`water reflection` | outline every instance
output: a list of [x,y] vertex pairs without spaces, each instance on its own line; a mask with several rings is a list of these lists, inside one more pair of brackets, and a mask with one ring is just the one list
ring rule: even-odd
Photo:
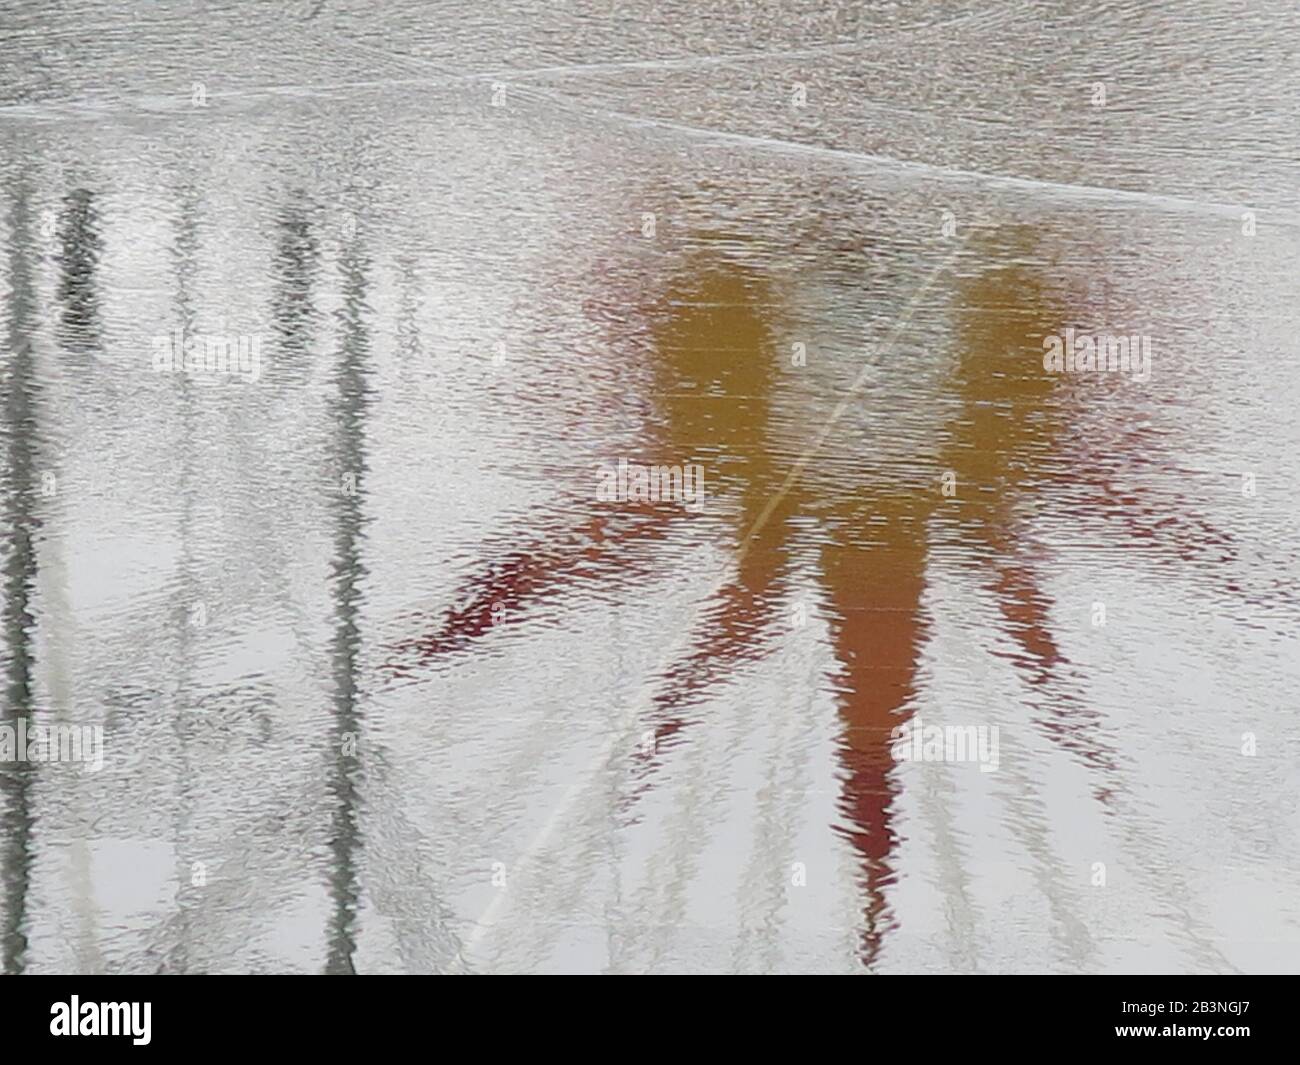
[[[1117,752],[1106,738],[1100,713],[1083,697],[1053,628],[1053,604],[1042,574],[1052,560],[1027,519],[1038,501],[1067,497],[1078,479],[1077,464],[1063,459],[1091,413],[1080,390],[1042,370],[1042,337],[1060,333],[1075,319],[1047,275],[1039,233],[1030,226],[1011,226],[977,239],[952,290],[956,354],[946,387],[953,399],[933,465],[905,479],[855,473],[789,478],[796,457],[780,434],[774,397],[785,384],[776,343],[782,299],[772,279],[722,248],[735,242],[697,240],[651,309],[652,409],[635,462],[654,464],[705,460],[727,509],[735,570],[705,605],[684,655],[662,671],[653,700],[654,753],[633,757],[643,789],[672,745],[685,739],[696,706],[772,647],[791,572],[807,539],[790,519],[815,515],[818,577],[824,592],[836,672],[828,679],[840,710],[841,831],[856,852],[864,901],[859,958],[872,967],[894,922],[887,900],[900,838],[892,816],[902,780],[891,751],[891,734],[914,714],[920,662],[931,630],[926,603],[933,541],[953,542],[996,605],[1012,664],[1039,710],[1038,727],[1094,774],[1093,794],[1104,809],[1123,785]],[[629,502],[613,513],[596,508],[577,526],[562,527],[548,512],[507,531],[481,548],[491,564],[464,584],[437,628],[397,644],[393,672],[408,675],[506,624],[519,622],[542,601],[592,580],[628,581],[644,564],[644,550],[690,520],[674,505]],[[1183,551],[1177,531],[1198,527],[1173,513],[1166,534]],[[1084,484],[1107,483],[1107,463],[1093,462]],[[954,496],[940,490],[942,473],[956,475]],[[894,359],[935,357],[926,351]]]
[[[40,523],[38,518],[37,423],[38,395],[33,340],[37,333],[33,270],[29,255],[34,239],[28,183],[24,175],[14,189],[9,221],[8,365],[4,380],[5,526],[9,544],[3,567],[5,658],[5,691],[1,724],[13,730],[33,723],[35,617],[32,603],[37,579],[36,538]],[[0,785],[4,793],[4,831],[0,839],[0,870],[3,874],[5,898],[3,929],[0,938],[5,974],[23,973],[27,963],[28,935],[27,924],[35,818],[30,797],[37,766],[32,762],[7,759],[0,762]]]
[[[177,516],[179,549],[178,572],[170,612],[174,624],[176,659],[174,686],[169,692],[178,769],[172,811],[172,836],[182,855],[193,830],[196,804],[193,746],[201,738],[203,709],[194,685],[199,651],[194,612],[205,608],[195,541],[200,531],[197,510],[201,488],[200,462],[196,431],[200,416],[193,383],[187,373],[176,376],[182,437],[178,444],[180,505]],[[203,192],[193,180],[184,180],[176,190],[175,232],[171,245],[177,327],[187,336],[196,328],[197,291],[201,256],[200,219]],[[177,870],[180,889],[161,968],[162,972],[189,973],[201,898],[184,857],[177,856]]]
[[83,353],[97,351],[100,347],[99,305],[96,276],[103,244],[100,232],[99,214],[94,193],[87,188],[73,188],[64,198],[60,215],[60,236],[58,297],[62,306],[59,335],[60,344],[68,350]]
[[[1052,630],[1052,601],[1044,589],[1044,572],[1051,563],[1050,553],[1037,540],[1030,520],[1036,500],[1060,499],[1078,476],[1078,465],[1069,458],[1075,440],[1084,435],[1084,392],[1042,370],[1043,336],[1060,335],[1074,317],[1052,288],[1037,233],[1030,227],[1006,227],[999,236],[1000,266],[983,269],[959,282],[958,360],[951,387],[961,399],[959,413],[947,429],[941,469],[955,471],[960,489],[944,518],[997,604],[1002,626],[1014,645],[1011,661],[1051,718],[1043,723],[1053,738],[1111,781],[1116,768],[1116,754],[1100,734],[1098,714],[1074,691],[1067,660]],[[1097,796],[1108,796],[1113,783],[1098,784]]]
[[358,699],[359,654],[361,639],[359,613],[366,570],[361,560],[365,479],[365,419],[368,390],[366,360],[370,342],[365,317],[370,262],[358,233],[347,243],[340,258],[344,302],[338,313],[341,335],[335,416],[338,424],[335,463],[338,487],[332,589],[335,628],[333,646],[334,711],[330,789],[334,803],[330,840],[332,912],[326,973],[348,974],[355,973],[356,923],[360,891],[357,864],[360,841],[360,751],[362,719]]
[[[106,724],[110,766],[94,780],[21,763],[0,767],[4,968],[325,970],[492,968],[1231,968],[1278,949],[1234,932],[1232,899],[1283,934],[1300,926],[1287,875],[1295,840],[1258,842],[1270,768],[1292,756],[1275,690],[1295,678],[1295,518],[1285,488],[1244,503],[1232,482],[1244,468],[1283,484],[1294,431],[1294,323],[1284,301],[1297,247],[1263,205],[1254,237],[1213,206],[1238,197],[1285,205],[1286,154],[1185,155],[1258,87],[1234,61],[1259,35],[1231,42],[1214,101],[1143,69],[1122,25],[1103,36],[1153,110],[1134,114],[1134,141],[1054,66],[1059,18],[1009,68],[984,65],[1016,11],[946,26],[934,5],[913,5],[897,25],[803,23],[783,42],[704,16],[728,62],[682,55],[675,4],[638,39],[540,7],[508,28],[471,20],[454,39],[399,0],[393,41],[375,43],[352,14],[316,20],[320,50],[232,7],[220,28],[247,62],[198,110],[182,90],[214,32],[177,20],[127,65],[99,48],[56,95],[87,107],[3,107],[4,281],[4,722],[70,707]],[[1043,375],[1039,337],[1069,328],[1150,330],[1163,363],[1143,387]],[[147,370],[150,335],[220,327],[261,335],[269,372],[256,383]],[[917,719],[1003,725],[1001,772],[894,764],[890,730]],[[708,504],[596,502],[596,464],[704,465]],[[940,202],[973,237],[878,365],[873,349],[945,246]],[[1246,143],[1290,145],[1284,83],[1252,115]],[[762,56],[767,47],[820,57],[807,108],[768,93],[804,55]],[[872,372],[818,455],[806,452],[862,365]],[[1161,61],[1170,71],[1220,31],[1212,13]],[[1257,759],[1235,758],[1237,720],[1277,741]],[[1103,897],[1085,885],[1094,851],[1126,877]],[[47,202],[59,221],[45,275],[33,222]],[[1122,624],[1094,632],[1086,616],[1094,596],[1114,603]],[[514,65],[529,73],[493,108],[492,78]],[[1092,35],[1107,13],[1063,17],[1072,34]],[[469,75],[410,79],[415,58]],[[504,368],[476,357],[499,336],[511,342]],[[38,494],[55,452],[58,441],[59,494]],[[791,365],[790,340],[809,340],[809,365]],[[790,862],[808,862],[808,886],[790,887]],[[66,606],[42,595],[66,573]],[[952,51],[962,76],[933,79]]]
[[279,365],[292,368],[296,380],[300,381],[309,373],[309,364],[305,357],[309,352],[315,321],[313,306],[313,291],[318,282],[320,251],[318,234],[312,224],[310,204],[302,190],[294,190],[288,202],[279,210],[275,225],[276,245],[272,264],[273,292],[270,314],[276,333],[276,349],[280,356]]

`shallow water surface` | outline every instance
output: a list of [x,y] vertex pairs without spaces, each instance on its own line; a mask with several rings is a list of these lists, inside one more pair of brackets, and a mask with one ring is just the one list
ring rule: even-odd
[[[1300,13],[1289,3],[920,3],[313,3],[18,7],[0,18],[0,266],[3,691],[0,735],[73,725],[102,740],[102,767],[14,754],[0,761],[0,954],[5,972],[1250,972],[1300,969],[1299,538],[1292,465],[1300,449],[1300,182]],[[1113,371],[1050,372],[1044,349],[1112,337],[1150,360]],[[620,467],[681,466],[680,499],[606,498]]]

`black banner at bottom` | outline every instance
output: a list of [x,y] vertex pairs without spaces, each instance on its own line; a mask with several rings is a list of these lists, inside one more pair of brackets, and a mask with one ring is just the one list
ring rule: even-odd
[[[346,982],[298,976],[218,977],[214,976],[32,977],[6,979],[0,1004],[6,1050],[55,1049],[58,1043],[93,1051],[113,1043],[133,1051],[271,1049],[348,1051],[353,1045],[373,1051],[389,1027],[379,1019],[406,1016],[401,1026],[435,1024],[450,988],[433,993],[425,980],[395,977]],[[1067,1049],[1128,1044],[1182,1048],[1199,1043],[1220,1050],[1289,1048],[1295,1015],[1291,980],[1259,977],[902,977],[889,977],[839,993],[853,995],[852,1012],[864,1011],[873,1028],[926,1048],[990,1046],[989,1038],[1043,1049],[1056,1043]],[[788,984],[758,993],[773,996],[765,1015],[764,1038],[783,1028],[806,1039],[813,1011]],[[636,1029],[668,1010],[644,990],[617,1011]],[[553,1006],[538,1005],[551,1022],[534,1030],[554,1033]],[[500,1005],[481,991],[484,1017]],[[836,993],[823,984],[816,990],[831,997],[830,1010]],[[574,1002],[567,997],[566,1014],[572,1019]],[[721,1016],[735,1015],[722,1002]]]

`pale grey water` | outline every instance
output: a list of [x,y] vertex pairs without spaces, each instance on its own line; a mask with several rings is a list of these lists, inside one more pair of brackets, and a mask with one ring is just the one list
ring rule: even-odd
[[[0,942],[5,972],[224,972],[1216,972],[1300,970],[1300,763],[1296,461],[1300,388],[1300,12],[1289,2],[911,4],[311,3],[0,8],[0,328],[3,339],[4,723],[102,726],[105,765],[0,764]],[[1150,380],[1044,373],[1041,337],[1071,328],[1152,338]],[[622,459],[705,467],[703,508],[598,503],[597,469]],[[179,330],[258,337],[257,379],[155,371],[154,340]],[[999,766],[890,760],[888,728],[914,721],[999,728]]]

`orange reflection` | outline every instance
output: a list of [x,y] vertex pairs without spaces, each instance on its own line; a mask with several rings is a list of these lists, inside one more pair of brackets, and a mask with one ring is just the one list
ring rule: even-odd
[[[898,837],[892,818],[900,780],[891,753],[890,732],[913,716],[919,659],[930,628],[923,608],[930,542],[949,529],[993,593],[1018,676],[1042,699],[1041,728],[1099,776],[1095,795],[1105,803],[1115,784],[1116,755],[1103,739],[1097,717],[1071,688],[1064,655],[1051,628],[1051,600],[1043,589],[1044,551],[1036,547],[1022,513],[1056,485],[1108,494],[1105,470],[1055,462],[1082,412],[1069,385],[1042,370],[1042,337],[1070,324],[1043,281],[1032,229],[1000,232],[999,245],[969,259],[997,264],[955,281],[956,361],[949,386],[958,403],[943,430],[936,481],[920,484],[891,483],[849,473],[840,484],[822,477],[785,482],[795,456],[779,442],[773,404],[784,368],[777,347],[779,302],[768,277],[705,244],[693,251],[649,312],[655,353],[652,416],[637,463],[706,463],[712,497],[732,505],[736,570],[706,605],[686,656],[662,673],[649,723],[660,741],[677,742],[689,723],[685,713],[738,668],[770,651],[797,546],[789,519],[801,513],[819,518],[819,574],[829,606],[840,736],[842,832],[857,853],[865,906],[860,959],[870,966],[893,923],[886,899]],[[652,546],[690,516],[676,504],[592,504],[592,514],[570,527],[507,533],[484,550],[494,561],[468,582],[437,628],[397,645],[392,671],[407,674],[449,652],[465,649],[490,628],[521,619],[533,606],[588,579],[626,580],[646,569],[654,553],[627,550],[634,544]],[[954,500],[941,495],[937,475],[954,470],[960,490]],[[641,757],[638,770],[646,781],[657,762]]]

